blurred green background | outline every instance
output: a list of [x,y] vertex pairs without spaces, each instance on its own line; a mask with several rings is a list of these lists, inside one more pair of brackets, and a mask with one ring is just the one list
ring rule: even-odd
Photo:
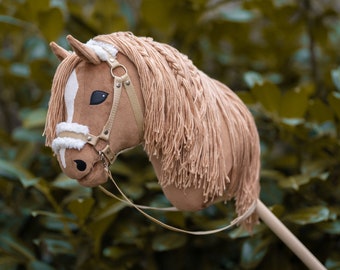
[[[339,146],[340,116],[340,2],[336,0],[260,0],[238,1],[208,0],[131,0],[127,1],[119,0],[0,0],[0,250],[0,269],[183,269],[306,269],[299,259],[263,224],[256,226],[252,236],[238,228],[208,236],[192,236],[168,231],[146,219],[135,210],[106,196],[97,188],[84,188],[62,174],[50,150],[45,147],[42,135],[52,79],[58,62],[47,45],[52,40],[69,49],[65,37],[69,33],[84,42],[96,35],[118,31],[132,31],[135,35],[152,36],[155,40],[170,44],[189,56],[200,69],[231,87],[245,102],[255,117],[260,135],[262,148],[261,199],[310,250],[330,269],[340,269],[340,151]],[[147,158],[140,148],[121,156],[112,167],[112,171],[122,189],[137,203],[151,205],[167,205]],[[192,230],[207,230],[227,223],[234,217],[233,204],[216,205],[198,213],[151,213],[156,217],[172,225]]]

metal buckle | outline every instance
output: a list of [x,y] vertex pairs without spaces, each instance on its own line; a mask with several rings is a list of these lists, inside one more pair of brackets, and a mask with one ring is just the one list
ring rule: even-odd
[[104,164],[104,168],[107,172],[109,171],[109,167],[104,154],[102,151],[100,151],[98,152],[101,162],[102,160],[103,166]]

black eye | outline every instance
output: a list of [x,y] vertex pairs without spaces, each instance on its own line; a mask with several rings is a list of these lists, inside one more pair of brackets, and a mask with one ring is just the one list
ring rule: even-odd
[[108,93],[104,92],[105,91],[96,90],[92,93],[90,101],[90,105],[96,105],[100,104],[105,101],[108,95]]

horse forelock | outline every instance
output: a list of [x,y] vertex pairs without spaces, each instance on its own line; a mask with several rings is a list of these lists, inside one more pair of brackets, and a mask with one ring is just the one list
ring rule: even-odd
[[75,54],[71,54],[62,61],[57,68],[53,80],[52,84],[50,101],[49,101],[45,125],[44,134],[46,137],[46,145],[51,146],[52,142],[56,135],[56,128],[57,124],[65,120],[65,105],[64,98],[65,88],[68,80],[72,72],[80,62],[82,60]]

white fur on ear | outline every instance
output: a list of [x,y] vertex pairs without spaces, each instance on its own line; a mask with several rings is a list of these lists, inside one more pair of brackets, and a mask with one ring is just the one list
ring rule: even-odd
[[99,41],[98,41],[91,39],[85,45],[94,50],[98,57],[103,61],[108,61],[108,57],[115,57],[118,52],[118,51],[113,45]]

